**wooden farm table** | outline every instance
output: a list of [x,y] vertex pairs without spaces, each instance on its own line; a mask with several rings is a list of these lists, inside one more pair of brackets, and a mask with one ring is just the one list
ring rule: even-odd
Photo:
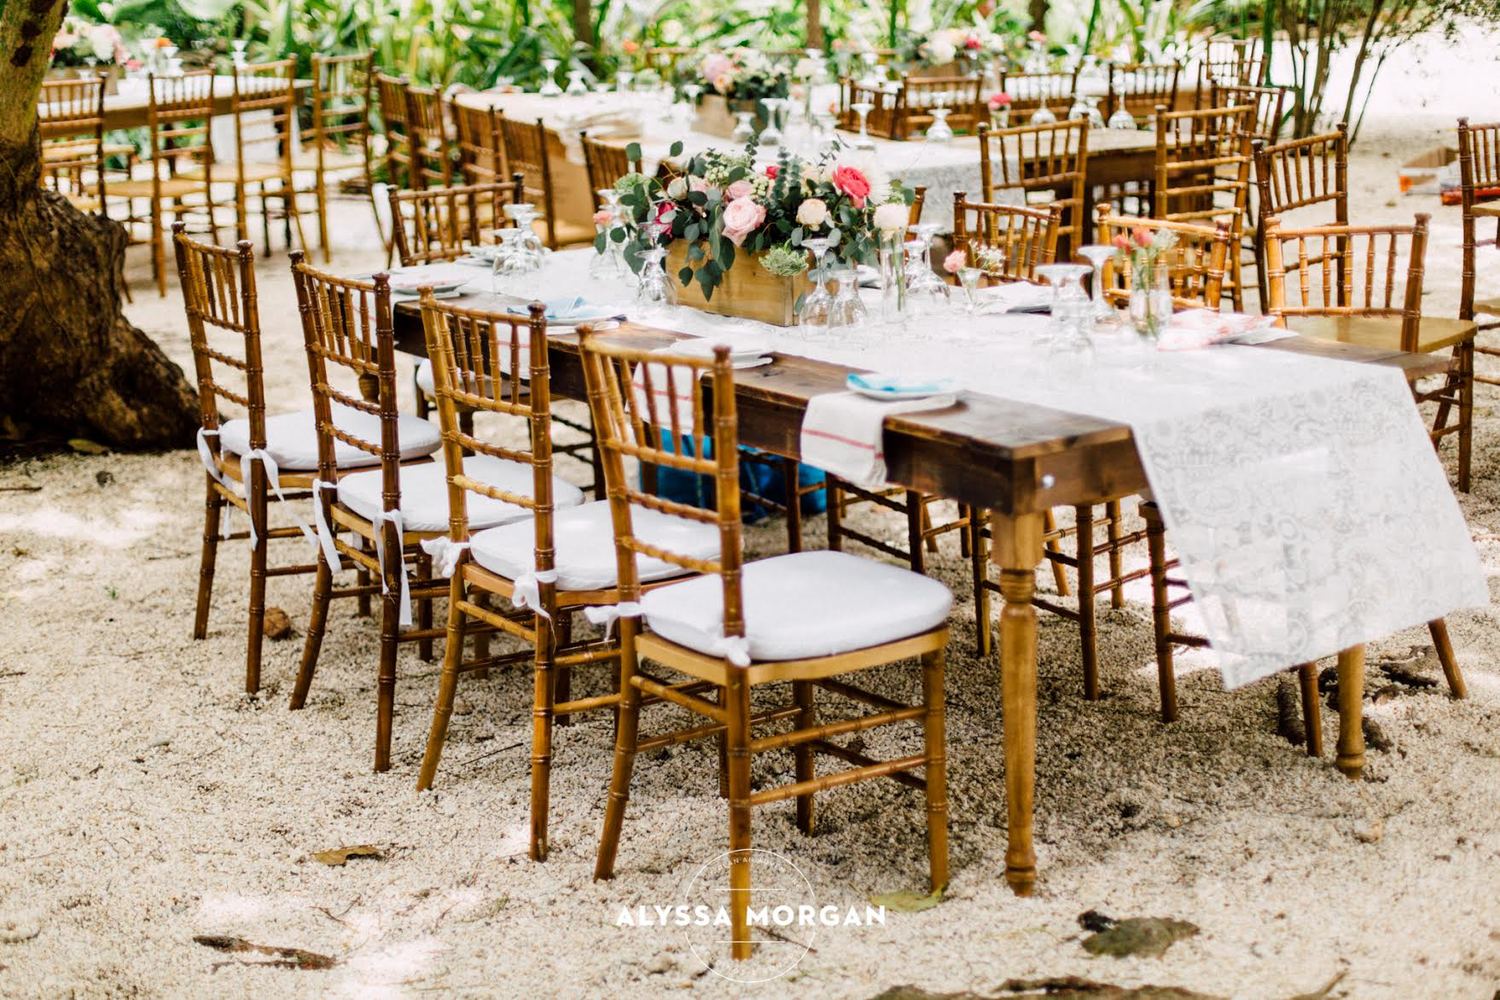
[[[104,107],[104,129],[116,130],[147,126],[148,122],[148,104],[147,80],[143,79],[126,79],[119,82],[119,93],[105,96]],[[213,77],[214,114],[230,114],[234,78],[227,75]],[[294,84],[299,93],[311,88],[313,80],[307,79],[297,79]]]
[[[991,556],[999,571],[1003,605],[999,622],[1002,711],[1008,815],[1007,881],[1018,894],[1029,895],[1037,878],[1032,836],[1037,702],[1035,574],[1043,559],[1043,517],[1053,507],[1100,503],[1141,492],[1148,486],[1129,427],[1124,424],[971,392],[949,409],[888,417],[884,428],[889,482],[990,510],[993,541]],[[771,365],[736,372],[738,424],[741,443],[792,458],[799,457],[802,418],[812,397],[845,390],[846,367],[779,353]],[[1338,656],[1340,723],[1336,766],[1353,779],[1361,774],[1365,752],[1362,733],[1363,647],[1354,647]],[[1409,381],[1446,371],[1446,359],[1299,337],[1263,345],[1269,349],[1400,367]],[[586,399],[576,334],[548,337],[551,389],[555,395]],[[417,355],[427,354],[419,309],[414,299],[397,301],[394,323],[398,350]],[[653,345],[666,343],[683,335],[626,322],[618,331]],[[490,294],[470,294],[457,301],[468,308],[500,310],[514,301]]]

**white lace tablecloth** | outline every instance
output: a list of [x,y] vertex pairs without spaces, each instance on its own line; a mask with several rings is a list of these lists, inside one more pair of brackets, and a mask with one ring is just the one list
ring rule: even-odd
[[[1229,688],[1490,600],[1476,549],[1401,372],[1393,367],[1337,361],[1289,352],[1237,346],[1144,354],[1125,337],[1103,342],[1093,361],[1051,356],[1036,338],[1051,320],[1038,315],[943,317],[915,325],[924,335],[897,340],[872,329],[852,341],[809,340],[790,330],[679,308],[641,322],[733,343],[737,338],[770,338],[773,349],[863,369],[951,376],[968,390],[1127,423],[1132,429],[1143,466]],[[588,251],[553,255],[540,286],[619,303],[622,289],[588,280]]]

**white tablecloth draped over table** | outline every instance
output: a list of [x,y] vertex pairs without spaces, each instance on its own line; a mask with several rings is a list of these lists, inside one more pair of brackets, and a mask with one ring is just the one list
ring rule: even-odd
[[[1263,348],[1230,346],[1146,355],[1121,343],[1102,348],[1093,361],[1051,356],[1035,335],[1051,320],[1037,315],[943,317],[918,324],[926,339],[893,339],[873,328],[844,343],[805,339],[797,330],[719,317],[684,307],[642,322],[733,343],[738,338],[769,338],[772,349],[867,370],[950,376],[968,390],[1126,423],[1132,430],[1148,480],[1229,688],[1443,616],[1457,609],[1487,605],[1489,596],[1477,551],[1401,372],[1394,367],[1346,362]],[[552,255],[539,286],[549,295],[581,293],[603,303],[620,302],[621,290],[588,279],[588,251]]]

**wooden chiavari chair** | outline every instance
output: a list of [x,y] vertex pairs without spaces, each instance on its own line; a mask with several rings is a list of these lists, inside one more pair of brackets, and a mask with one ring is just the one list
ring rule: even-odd
[[[645,751],[723,733],[731,850],[730,915],[734,958],[748,957],[753,948],[746,915],[751,893],[751,811],[756,806],[795,798],[798,828],[811,833],[815,791],[885,776],[925,791],[931,887],[940,892],[947,882],[947,816],[942,684],[951,594],[940,583],[895,567],[831,551],[797,553],[745,563],[742,550],[735,390],[728,349],[720,346],[713,357],[652,354],[651,343],[584,332],[581,340],[585,379],[604,458],[619,570],[620,700],[614,765],[594,876],[613,878],[634,761]],[[665,501],[638,491],[627,477],[626,459],[663,464],[713,477],[717,503],[714,512]],[[913,707],[855,687],[839,676],[913,658],[921,660],[923,698]],[[833,737],[908,720],[923,726],[923,752],[879,762]],[[635,511],[640,506],[691,526],[712,525],[720,539],[719,551],[709,558],[643,537]],[[706,717],[698,727],[646,736],[640,732],[640,707],[653,696]],[[790,784],[751,790],[752,754],[792,749],[796,779]],[[637,567],[639,558],[656,559],[705,575],[642,593]],[[818,687],[875,711],[852,719],[821,723],[813,695]],[[752,712],[752,688],[791,682],[791,705]],[[753,728],[781,718],[794,720],[792,730],[757,736]],[[854,766],[818,776],[816,756],[834,757]],[[713,440],[712,457],[680,449],[684,439]],[[688,677],[685,684],[643,670],[643,659]],[[670,424],[674,433],[665,447],[653,428]],[[705,685],[720,690],[716,701],[693,693]],[[656,392],[665,392],[665,416]],[[713,395],[708,410],[705,378]]]
[[642,161],[629,159],[626,146],[594,140],[585,131],[578,133],[591,192],[596,194],[600,191],[614,188],[618,180],[629,173],[639,173],[642,169]]
[[44,81],[38,100],[38,125],[42,159],[41,179],[43,186],[63,196],[80,211],[107,214],[104,128],[105,78],[101,75],[92,79]]
[[[461,660],[465,630],[478,623],[521,640],[528,648],[500,659],[534,664],[530,856],[544,861],[548,852],[547,818],[554,723],[584,712],[619,707],[618,692],[575,700],[569,695],[573,667],[618,662],[619,646],[610,639],[574,642],[572,621],[579,610],[620,602],[610,506],[604,499],[584,504],[577,489],[553,476],[549,371],[543,305],[532,303],[529,318],[471,310],[434,300],[429,293],[422,302],[429,353],[434,362],[451,512],[447,543],[433,546],[454,560],[444,663],[418,790],[430,789],[438,766],[460,674],[474,668]],[[638,506],[632,511],[648,544],[690,552],[698,559],[713,559],[719,551],[719,532],[711,525],[683,525],[650,507]],[[477,439],[460,421],[463,412],[492,413],[526,427],[525,444],[507,448]],[[471,472],[474,455],[529,468],[529,492],[478,482]],[[476,531],[469,513],[475,502],[503,502],[525,511],[527,517]],[[647,590],[688,571],[665,560],[645,559],[640,573]],[[492,610],[490,598],[507,598],[515,608],[510,614]],[[530,371],[526,380],[509,377],[515,371]]]
[[[148,226],[150,236],[144,241],[132,236],[134,242],[149,242],[152,248],[153,271],[160,295],[166,296],[166,274],[164,213],[169,209],[179,218],[192,207],[206,213],[211,240],[218,240],[212,201],[212,150],[209,137],[214,108],[212,71],[204,70],[171,77],[148,76],[148,144],[150,177],[113,182],[109,187],[111,196],[126,199],[127,213],[125,220],[128,230],[142,224]],[[137,198],[148,201],[147,215],[137,216],[134,205]]]
[[[1283,228],[1276,217],[1266,219],[1267,313],[1285,318],[1301,334],[1413,353],[1453,352],[1448,374],[1440,388],[1414,391],[1417,404],[1436,403],[1439,410],[1430,433],[1435,445],[1450,434],[1457,437],[1457,485],[1460,492],[1469,490],[1472,443],[1473,363],[1476,325],[1472,320],[1423,316],[1421,303],[1429,216],[1419,213],[1411,226],[1326,226],[1302,229]],[[1455,411],[1457,423],[1448,422]]]
[[436,88],[408,85],[406,89],[408,138],[411,152],[411,187],[420,188],[450,185],[453,181],[453,165],[443,100]]
[[932,109],[945,107],[951,111],[947,121],[955,132],[973,132],[976,126],[987,117],[981,94],[983,79],[977,76],[921,77],[908,75],[904,77],[895,99],[892,139],[905,140],[920,136],[935,120]]
[[1080,119],[1040,125],[1030,125],[994,130],[983,124],[978,127],[980,154],[981,199],[989,204],[999,201],[998,194],[1005,191],[1018,192],[1028,205],[1057,204],[1063,212],[1059,251],[1065,255],[1090,242],[1092,225],[1085,212],[1085,181],[1087,165],[1088,122]]
[[1035,281],[1035,267],[1054,261],[1059,236],[1062,206],[1054,204],[1036,208],[968,201],[966,191],[954,194],[953,248],[964,251],[969,265],[983,268],[990,282],[1015,281]]
[[1331,223],[1337,225],[1348,225],[1348,136],[1346,123],[1339,123],[1334,132],[1269,145],[1259,140],[1252,142],[1258,207],[1255,235],[1255,255],[1262,303],[1266,300],[1265,263],[1265,219],[1316,206],[1328,206],[1332,213]]
[[[366,281],[342,278],[311,268],[295,250],[292,267],[306,343],[318,449],[318,478],[312,485],[319,544],[317,574],[302,656],[290,708],[304,707],[316,667],[331,598],[352,593],[369,595],[371,587],[334,592],[333,577],[345,561],[377,579],[381,601],[374,766],[377,772],[389,769],[398,644],[415,641],[424,661],[432,657],[432,640],[446,636],[446,629],[432,626],[432,601],[448,594],[446,581],[432,579],[432,560],[419,543],[445,535],[450,523],[445,466],[429,461],[439,437],[431,422],[398,414],[389,285],[384,273]],[[476,454],[464,463],[469,476],[519,494],[531,491],[531,468]],[[468,525],[476,530],[529,516],[523,508],[498,501],[468,507]],[[378,468],[337,477],[340,449]],[[582,493],[565,493],[554,490],[554,504],[577,503]],[[415,562],[415,579],[408,578],[408,557]]]
[[[1176,243],[1158,257],[1158,267],[1165,267],[1175,309],[1209,308],[1217,310],[1232,254],[1232,233],[1227,222],[1202,225],[1112,215],[1107,206],[1101,206],[1098,221],[1098,237],[1101,243],[1109,243],[1120,235],[1130,237],[1135,230],[1142,229],[1154,235],[1168,230],[1176,237]],[[1128,258],[1124,262],[1110,261],[1104,266],[1104,297],[1114,306],[1128,305],[1134,280]]]
[[[296,441],[288,439],[285,417],[267,421],[253,249],[250,241],[241,241],[235,249],[218,247],[188,239],[183,222],[173,224],[175,255],[194,360],[200,409],[199,451],[205,466],[206,495],[202,546],[193,639],[206,638],[224,507],[233,507],[246,516],[252,530],[223,537],[250,540],[250,579],[245,689],[252,696],[259,690],[264,630],[266,578],[314,571],[312,564],[267,567],[269,540],[302,537],[301,527],[270,527],[270,498],[300,502],[310,495],[313,474],[308,465],[296,461]],[[244,409],[246,416],[224,422],[219,411],[221,401]]]
[[1241,84],[1215,84],[1210,107],[1222,107],[1249,106],[1254,110],[1250,117],[1252,140],[1272,144],[1277,142],[1288,111],[1287,101],[1294,96],[1294,88],[1285,86]]
[[[380,229],[379,209],[375,198],[371,120],[374,73],[372,50],[348,55],[330,56],[316,54],[312,56],[311,130],[304,143],[303,158],[311,158],[320,241],[325,262],[332,260],[328,226],[328,176],[360,171],[376,223]],[[382,230],[382,241],[390,242]]]
[[[1244,237],[1250,181],[1251,146],[1250,117],[1254,108],[1247,106],[1176,112],[1159,105],[1156,120],[1154,219],[1196,223],[1227,222],[1236,247]],[[1240,254],[1231,255],[1224,287],[1236,311],[1243,311],[1243,280]]]
[[379,113],[384,133],[387,183],[400,188],[415,188],[421,186],[413,162],[407,94],[408,82],[406,77],[377,73],[375,79]]
[[449,105],[454,131],[459,170],[465,184],[486,184],[502,182],[511,176],[506,161],[500,126],[501,113],[493,108],[476,108],[452,100]]
[[1110,65],[1109,69],[1107,102],[1105,114],[1110,115],[1121,106],[1139,122],[1149,118],[1160,104],[1173,109],[1177,106],[1181,64],[1174,63]]
[[1012,120],[1027,121],[1033,113],[1045,106],[1061,119],[1065,118],[1073,100],[1079,71],[1075,69],[1071,71],[1026,73],[1001,73],[999,89],[1011,96],[1010,114]]
[[[1478,193],[1487,189],[1500,190],[1500,122],[1485,124],[1471,124],[1467,118],[1459,118],[1458,135],[1463,236],[1463,264],[1459,318],[1476,321],[1476,333],[1500,328],[1500,320],[1477,321],[1479,312],[1500,317],[1500,293],[1484,299],[1476,299],[1477,250],[1481,246],[1500,248],[1500,200],[1484,202],[1478,201]],[[1485,240],[1478,239],[1477,224],[1480,219],[1491,221],[1495,225],[1494,235]],[[1490,356],[1500,356],[1500,350],[1476,342],[1475,352]],[[1474,374],[1474,381],[1492,385],[1500,385],[1500,379]]]
[[1203,109],[1212,95],[1214,85],[1258,85],[1263,82],[1266,68],[1265,54],[1258,38],[1242,39],[1212,39],[1207,42],[1203,57],[1198,64],[1198,82],[1194,104],[1194,109]]
[[530,124],[501,117],[501,132],[507,162],[512,170],[523,175],[526,200],[537,206],[542,215],[536,222],[542,227],[540,234],[549,248],[553,249],[592,242],[595,235],[592,224],[586,227],[557,218],[554,180],[551,168],[549,135],[541,118]]
[[[297,124],[296,60],[290,59],[236,67],[233,72],[230,112],[234,120],[235,162],[218,170],[218,181],[232,183],[237,239],[248,239],[248,199],[253,187],[259,200],[265,252],[270,254],[270,200],[280,200],[288,220],[288,243],[292,224],[296,227],[298,246],[307,246],[296,199],[293,161]],[[208,171],[207,165],[178,173],[188,178]],[[267,186],[273,182],[277,185],[274,190]]]
[[522,183],[518,175],[509,183],[488,183],[407,191],[389,190],[388,195],[392,220],[395,251],[401,266],[408,267],[454,260],[465,255],[469,246],[488,242],[488,230],[504,223],[503,205],[520,202],[522,195]]
[[891,139],[896,138],[897,126],[897,94],[893,86],[885,83],[869,83],[846,77],[842,82],[840,94],[840,128],[857,133],[860,127],[858,115],[851,109],[854,104],[869,103],[872,109],[867,113],[865,124],[867,135]]

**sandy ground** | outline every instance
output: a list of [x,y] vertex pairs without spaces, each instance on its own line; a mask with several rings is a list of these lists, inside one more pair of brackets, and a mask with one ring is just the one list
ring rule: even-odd
[[[958,594],[947,692],[953,883],[939,907],[889,914],[886,926],[825,928],[793,971],[758,988],[723,980],[771,976],[788,953],[771,946],[749,965],[706,972],[682,930],[617,926],[621,906],[682,903],[695,870],[726,847],[726,805],[716,797],[712,749],[690,746],[640,761],[615,882],[590,880],[612,745],[607,717],[559,731],[552,808],[553,857],[543,866],[525,859],[530,675],[513,670],[465,685],[435,793],[412,791],[436,682],[434,667],[403,649],[392,771],[371,774],[375,630],[345,607],[336,609],[308,709],[285,709],[301,641],[267,644],[261,696],[242,695],[245,548],[222,550],[209,639],[190,640],[203,476],[194,454],[55,456],[0,467],[0,996],[646,996],[691,987],[712,995],[872,996],[895,985],[992,993],[1008,980],[1068,976],[1127,986],[1166,984],[1218,996],[1289,998],[1340,980],[1328,996],[1489,1000],[1500,984],[1500,629],[1491,607],[1449,619],[1472,698],[1388,683],[1378,664],[1427,641],[1421,630],[1374,644],[1367,710],[1392,745],[1371,755],[1364,780],[1352,783],[1275,735],[1275,681],[1226,694],[1202,657],[1181,660],[1182,721],[1159,725],[1146,594],[1100,619],[1104,700],[1083,701],[1075,628],[1041,617],[1037,827],[1041,882],[1035,898],[1016,899],[1002,882],[1005,806],[995,665],[973,657],[974,619],[963,568],[950,541],[935,570]],[[899,787],[867,784],[822,795],[817,836],[797,834],[789,804],[757,812],[754,844],[792,860],[822,903],[862,906],[872,894],[925,888],[926,868],[920,797]],[[1356,220],[1434,212],[1429,310],[1452,314],[1458,277],[1458,209],[1394,195],[1394,164],[1452,133],[1452,102],[1497,112],[1491,61],[1486,94],[1475,97],[1456,68],[1434,98],[1427,75],[1407,76],[1420,97],[1368,122],[1352,166]],[[259,270],[272,408],[291,408],[306,400],[305,367],[282,253]],[[1093,958],[1081,948],[1080,913],[1190,920],[1200,931],[1157,958]],[[1500,573],[1499,423],[1489,391],[1481,392],[1474,493],[1461,499],[1489,572]],[[132,254],[133,318],[185,366],[190,360],[178,297],[155,298],[144,254]],[[228,935],[336,958],[328,970],[286,969],[262,953],[219,953],[193,941],[197,935]],[[379,264],[368,219],[358,202],[340,208],[335,266],[348,270]],[[272,581],[269,601],[306,623],[306,577]],[[384,858],[325,867],[314,851],[376,844]],[[896,668],[877,681],[903,697],[915,694],[914,672]],[[749,533],[753,550],[772,553],[782,541],[779,523]],[[789,778],[790,757],[757,763],[757,783]],[[906,736],[869,737],[874,753],[913,752]],[[1332,748],[1338,718],[1327,712],[1324,737]]]

